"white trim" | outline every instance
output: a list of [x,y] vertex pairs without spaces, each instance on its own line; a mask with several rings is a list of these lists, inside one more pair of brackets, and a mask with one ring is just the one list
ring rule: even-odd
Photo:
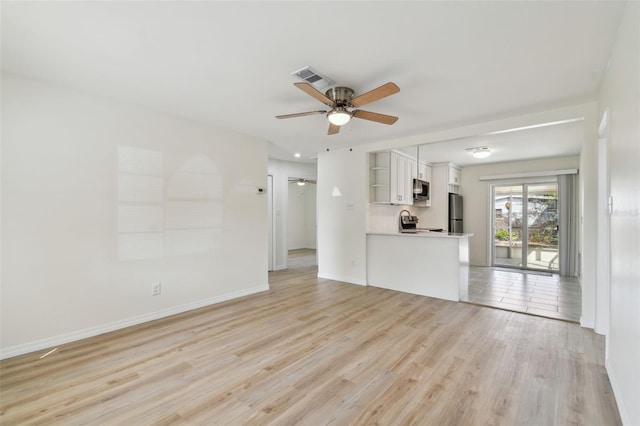
[[597,186],[597,203],[598,207],[596,218],[596,255],[595,310],[594,331],[599,334],[605,335],[605,359],[609,356],[610,296],[610,284],[611,280],[610,271],[610,218],[609,213],[610,187],[609,178],[610,174],[609,167],[609,109],[606,107],[598,128]]
[[598,135],[600,138],[604,137],[608,137],[608,133],[609,113],[609,108],[606,108],[601,119],[598,129]]
[[368,286],[367,285],[366,281],[360,279],[344,277],[332,275],[318,274],[318,278],[326,279],[339,282],[364,286]]
[[554,170],[535,172],[530,172],[509,174],[495,175],[481,176],[478,178],[480,181],[495,180],[510,179],[519,178],[538,177],[553,176],[571,174],[577,174],[579,169],[564,169],[562,170]]
[[490,236],[495,235],[495,210],[494,206],[495,200],[495,184],[488,183],[488,195],[487,206],[489,206],[490,211],[488,217],[488,227],[487,236],[489,236],[486,240],[486,266],[492,267],[495,263],[495,248],[494,239],[490,237]]
[[141,315],[81,330],[6,348],[0,350],[0,359],[4,359],[72,342],[117,330],[151,321],[211,305],[222,302],[260,292],[269,290],[269,285],[265,284],[197,301],[146,314]]
[[622,394],[617,380],[611,364],[609,359],[607,357],[605,360],[605,367],[614,396],[614,398],[617,404],[619,414],[623,425],[632,425],[631,417],[626,407],[622,398]]
[[576,122],[580,121],[584,121],[584,117],[575,118],[555,121],[541,123],[524,126],[502,130],[495,131],[484,134],[486,135],[496,135],[532,129],[551,126]]
[[580,326],[584,328],[593,329],[594,327],[594,322],[592,321],[585,321],[581,316],[580,322]]
[[268,204],[269,233],[268,250],[268,262],[270,269],[268,270],[275,270],[277,261],[276,232],[276,213],[275,209],[276,203],[274,178],[274,174],[267,174],[268,200],[267,204]]

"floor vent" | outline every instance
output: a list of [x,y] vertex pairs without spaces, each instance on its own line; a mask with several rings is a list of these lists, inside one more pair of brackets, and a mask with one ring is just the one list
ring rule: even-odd
[[292,73],[293,75],[310,84],[319,90],[334,85],[336,82],[318,73],[310,67],[307,66],[303,68]]

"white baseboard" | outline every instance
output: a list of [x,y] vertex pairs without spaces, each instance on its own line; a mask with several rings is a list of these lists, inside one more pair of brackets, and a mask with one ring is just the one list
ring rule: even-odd
[[610,363],[609,359],[605,359],[605,366],[609,379],[618,408],[618,411],[623,425],[632,425],[630,416],[623,403],[623,401],[620,395],[620,390],[616,376]]
[[318,276],[318,278],[328,279],[331,280],[336,281],[365,286],[367,285],[366,281],[360,279],[341,276],[336,276],[329,274],[321,274],[319,271]]
[[594,328],[595,325],[593,321],[585,321],[585,320],[581,318],[580,321],[580,323],[581,327],[585,328],[594,329]]
[[81,330],[6,348],[0,349],[0,360],[72,342],[147,322],[203,307],[226,301],[260,292],[269,290],[269,284],[262,285],[233,292],[169,308],[163,310],[141,315]]

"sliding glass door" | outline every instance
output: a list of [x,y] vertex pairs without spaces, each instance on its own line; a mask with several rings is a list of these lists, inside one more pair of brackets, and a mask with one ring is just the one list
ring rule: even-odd
[[555,272],[559,272],[558,235],[558,188],[557,181],[538,183],[527,183],[511,185],[493,185],[493,197],[492,210],[493,214],[492,229],[494,240],[492,255],[492,262],[493,266],[499,266]]

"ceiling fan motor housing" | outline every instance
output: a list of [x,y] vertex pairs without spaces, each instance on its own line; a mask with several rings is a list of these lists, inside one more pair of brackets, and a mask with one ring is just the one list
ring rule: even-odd
[[331,100],[338,106],[348,106],[350,102],[354,96],[354,91],[347,87],[335,87],[326,91],[326,96]]

